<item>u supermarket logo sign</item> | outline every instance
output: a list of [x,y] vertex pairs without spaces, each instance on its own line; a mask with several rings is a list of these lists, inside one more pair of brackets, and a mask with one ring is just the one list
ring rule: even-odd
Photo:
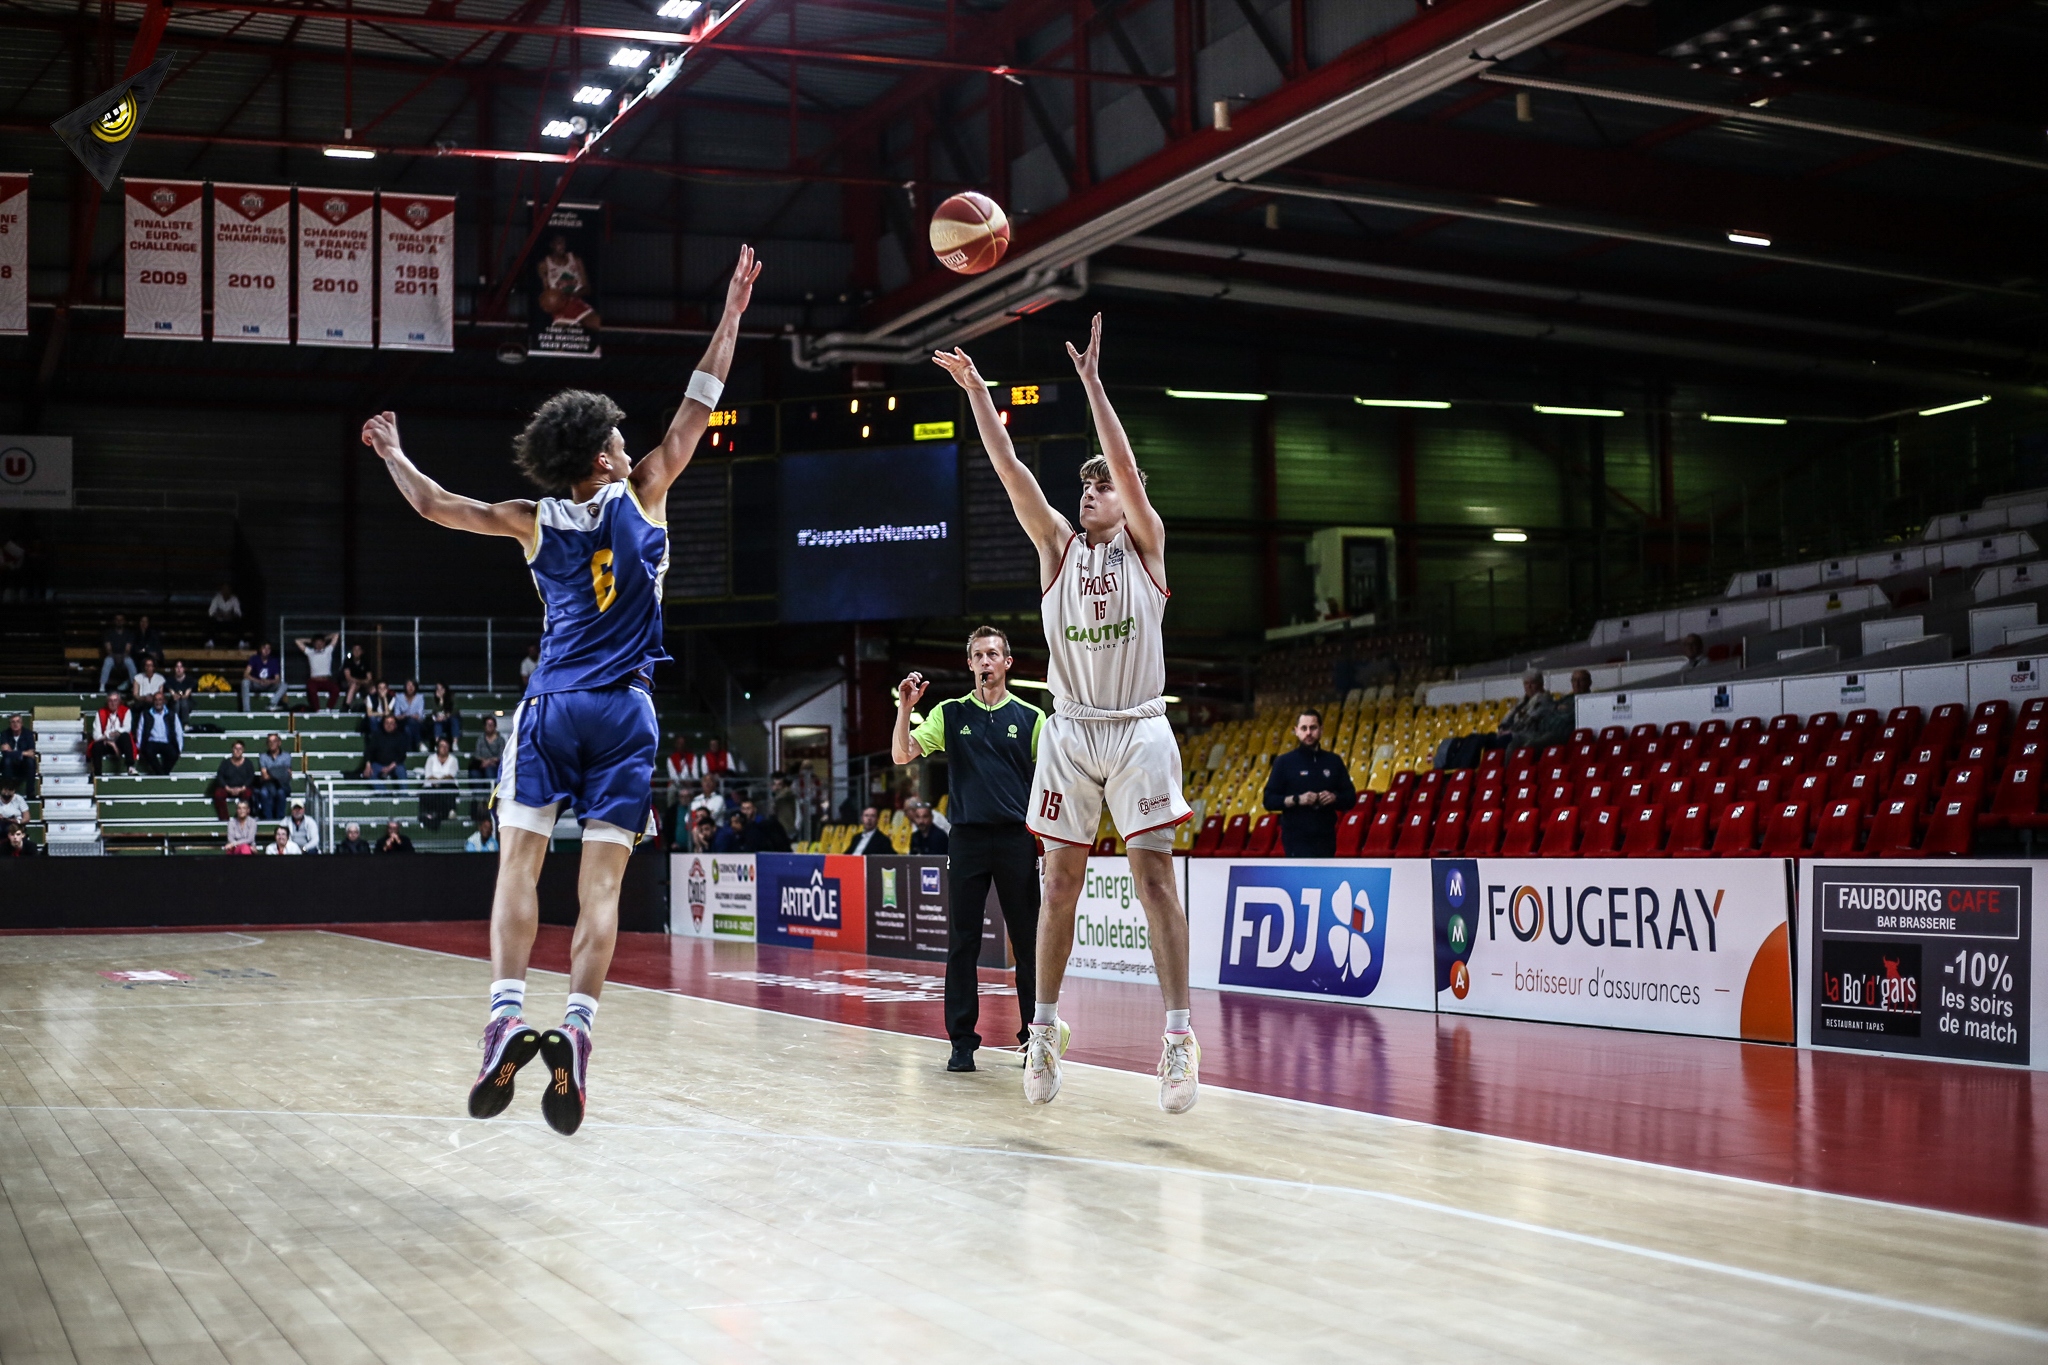
[[808,878],[779,879],[777,886],[777,910],[784,931],[796,935],[819,936],[836,934],[841,929],[841,884],[838,878],[825,878],[821,870],[813,870]]
[[1366,866],[1301,868],[1281,866],[1244,866],[1231,868],[1219,975],[1221,984],[1359,998],[1368,997],[1378,985],[1384,961],[1391,868]]

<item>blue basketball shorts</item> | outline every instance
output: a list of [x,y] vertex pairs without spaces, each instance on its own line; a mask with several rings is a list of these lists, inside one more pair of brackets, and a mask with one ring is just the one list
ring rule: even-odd
[[638,836],[647,829],[652,806],[652,779],[659,746],[658,722],[651,697],[637,686],[621,685],[609,688],[551,693],[524,698],[513,713],[495,798],[531,808],[564,805],[580,822],[601,821]]

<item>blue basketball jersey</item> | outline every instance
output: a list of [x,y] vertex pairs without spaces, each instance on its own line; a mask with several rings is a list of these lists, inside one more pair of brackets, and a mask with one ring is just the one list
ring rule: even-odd
[[669,561],[666,523],[649,518],[626,480],[608,484],[585,503],[550,497],[541,499],[536,507],[536,536],[528,560],[544,611],[539,663],[527,684],[527,695],[605,688],[640,677],[651,687],[653,665],[669,658],[663,646],[662,588]]

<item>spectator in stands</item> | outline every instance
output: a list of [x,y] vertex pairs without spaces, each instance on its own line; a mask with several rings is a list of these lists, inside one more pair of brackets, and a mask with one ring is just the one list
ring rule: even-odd
[[181,756],[185,733],[182,720],[168,704],[164,691],[160,689],[151,699],[150,707],[135,719],[135,739],[143,770],[150,775],[165,776],[170,774]]
[[747,832],[745,818],[740,810],[734,810],[725,825],[718,830],[711,843],[711,851],[717,853],[735,853],[744,852]]
[[1681,651],[1684,661],[1683,668],[1687,670],[1700,666],[1708,662],[1702,637],[1694,633],[1683,637],[1681,643]]
[[919,800],[909,807],[913,829],[910,840],[909,853],[914,856],[945,856],[949,851],[949,834],[935,824],[933,808]]
[[362,703],[363,717],[359,727],[366,736],[378,729],[383,718],[394,714],[393,706],[396,699],[386,682],[380,680],[370,689],[366,691]]
[[348,655],[342,665],[343,680],[347,689],[340,706],[345,710],[355,707],[358,691],[367,691],[373,681],[373,676],[364,654],[362,644],[351,645]]
[[374,790],[381,794],[394,794],[400,791],[408,776],[405,761],[410,751],[400,730],[396,716],[385,715],[377,729],[372,731],[366,740],[363,776],[376,782]]
[[701,772],[712,774],[719,774],[741,770],[719,740],[715,737],[707,740],[705,751],[699,758]]
[[176,713],[181,723],[189,722],[197,678],[187,670],[185,663],[182,659],[173,664],[170,674],[166,677],[165,690],[170,706]]
[[682,847],[686,839],[683,817],[687,812],[685,793],[691,774],[692,755],[687,751],[682,731],[671,734],[671,749],[656,770],[656,781],[660,795],[658,803],[661,811],[662,827],[671,846]]
[[1589,670],[1581,668],[1574,670],[1570,676],[1571,694],[1574,697],[1592,692],[1592,680]]
[[1496,746],[1510,749],[1541,748],[1569,740],[1575,714],[1574,707],[1563,703],[1543,689],[1543,671],[1532,667],[1523,674],[1524,698],[1502,721],[1497,732],[1502,742]]
[[302,854],[316,854],[320,852],[318,825],[306,814],[304,799],[294,798],[290,804],[290,810],[283,827],[289,830],[290,839]]
[[291,832],[285,824],[278,824],[274,831],[273,839],[264,849],[265,855],[282,855],[299,856],[304,851],[291,839]]
[[166,682],[165,676],[158,672],[155,659],[150,656],[143,656],[141,670],[132,680],[129,689],[132,702],[137,709],[144,706],[161,691]]
[[382,854],[392,854],[399,853],[410,854],[415,852],[413,844],[403,831],[399,819],[393,816],[388,822],[385,834],[378,844],[376,852]]
[[475,831],[465,839],[464,851],[471,853],[498,853],[499,843],[492,817],[489,812],[477,814]]
[[1356,804],[1356,792],[1343,759],[1321,748],[1322,718],[1318,711],[1306,709],[1299,713],[1293,730],[1298,747],[1273,759],[1263,795],[1264,809],[1279,812],[1283,850],[1288,857],[1336,857],[1336,829],[1340,815]]
[[878,820],[879,813],[876,807],[868,806],[861,811],[860,828],[848,850],[849,854],[860,856],[872,856],[893,855],[895,850],[888,837],[879,827]]
[[306,657],[308,668],[307,697],[309,709],[323,710],[321,698],[325,696],[330,706],[338,703],[340,692],[334,677],[335,640],[332,636],[322,633],[312,637],[294,639],[293,644]]
[[225,852],[232,855],[254,855],[258,829],[257,820],[252,816],[249,802],[245,799],[235,802],[235,814],[227,822]]
[[120,762],[125,772],[132,774],[135,766],[135,754],[132,735],[131,714],[118,692],[107,693],[106,704],[96,714],[92,724],[89,762],[92,775],[96,778],[102,775],[102,765],[110,757]]
[[25,825],[28,819],[28,804],[25,798],[19,794],[16,782],[10,777],[0,776],[0,822],[8,822]]
[[361,836],[360,824],[350,821],[346,826],[344,839],[335,851],[337,855],[367,855],[372,853],[373,849]]
[[252,688],[268,696],[268,708],[275,711],[285,698],[286,688],[282,673],[280,658],[275,654],[270,641],[263,641],[247,661],[241,686],[242,708],[245,712],[252,710]]
[[138,617],[135,635],[134,657],[139,667],[154,660],[158,668],[162,667],[164,655],[161,633],[154,627],[149,616],[145,614]]
[[689,810],[694,818],[699,812],[706,816],[716,825],[722,825],[726,812],[726,800],[719,788],[719,780],[715,774],[707,773],[700,779],[700,792],[690,801]]
[[495,715],[484,718],[483,731],[473,747],[471,759],[471,770],[477,776],[494,784],[499,776],[505,741],[499,730],[498,719]]
[[775,819],[792,839],[798,832],[798,798],[786,775],[780,771],[771,775],[770,801]]
[[692,851],[700,854],[710,852],[716,835],[716,824],[706,813],[694,812],[686,815],[689,832],[689,846]]
[[453,693],[444,683],[437,682],[434,686],[428,717],[431,728],[431,741],[446,739],[452,748],[459,747],[462,731],[461,719]]
[[752,800],[742,800],[740,806],[743,828],[740,851],[751,853],[790,852],[791,845],[788,833],[770,812],[759,811]]
[[427,722],[426,698],[419,692],[417,681],[408,678],[403,686],[403,693],[392,700],[392,714],[397,717],[409,750],[419,750],[426,747],[425,739]]
[[16,713],[9,717],[6,730],[0,733],[0,775],[13,777],[20,788],[26,790],[32,789],[39,762],[34,731],[22,714]]
[[232,801],[252,802],[257,781],[256,767],[246,756],[244,746],[240,739],[232,742],[230,755],[218,764],[211,795],[219,818],[226,819],[228,803]]
[[540,649],[537,643],[529,646],[525,656],[519,664],[519,675],[523,691],[532,674],[538,666]]
[[117,666],[125,669],[127,681],[132,681],[138,671],[134,656],[135,636],[124,614],[116,613],[102,638],[103,657],[98,686],[101,691],[107,690],[110,677]]
[[207,645],[213,648],[219,638],[237,638],[237,647],[242,647],[240,637],[243,621],[242,605],[231,584],[223,583],[208,605],[210,632]]
[[292,789],[292,755],[283,748],[280,735],[273,731],[266,739],[264,752],[257,759],[256,807],[261,818],[267,821],[283,820]]
[[36,856],[39,851],[37,845],[30,841],[25,827],[17,822],[5,825],[5,844],[0,846],[0,857],[23,857]]
[[455,809],[457,785],[460,777],[460,766],[447,739],[439,739],[435,745],[435,750],[426,760],[423,772],[424,787],[420,799],[420,817],[422,825],[429,830],[437,830],[442,822]]

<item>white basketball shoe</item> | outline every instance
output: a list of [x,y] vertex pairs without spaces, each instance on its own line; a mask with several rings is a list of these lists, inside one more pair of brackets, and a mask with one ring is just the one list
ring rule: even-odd
[[1157,1071],[1160,1083],[1159,1104],[1162,1110],[1171,1114],[1183,1113],[1195,1106],[1199,1092],[1198,1072],[1201,1049],[1190,1031],[1177,1037],[1170,1034],[1163,1037],[1164,1047]]
[[1033,1025],[1029,1027],[1024,1060],[1024,1089],[1027,1102],[1034,1104],[1049,1104],[1058,1094],[1062,1083],[1060,1062],[1071,1036],[1069,1027],[1062,1021],[1051,1025]]

